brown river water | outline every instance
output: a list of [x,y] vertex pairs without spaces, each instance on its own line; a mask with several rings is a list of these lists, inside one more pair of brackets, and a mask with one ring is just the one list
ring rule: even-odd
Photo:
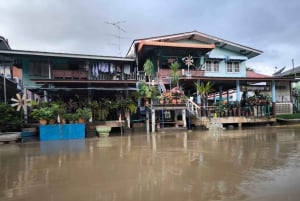
[[106,138],[96,138],[81,140],[42,142],[28,142],[21,144],[0,144],[0,201],[22,200],[35,201],[148,201],[170,201],[229,200],[293,201],[300,200],[300,127],[264,127],[239,130],[213,131],[191,131],[193,132],[171,130],[155,134],[137,133],[121,136],[116,135]]

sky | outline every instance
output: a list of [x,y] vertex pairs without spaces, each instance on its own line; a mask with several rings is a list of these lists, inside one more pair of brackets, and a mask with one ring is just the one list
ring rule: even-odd
[[253,0],[249,1],[241,0],[126,0],[13,0],[0,0],[0,35],[7,38],[12,49],[67,53],[90,54],[108,56],[125,56],[133,40],[150,37],[187,32],[194,30],[263,51],[261,55],[247,61],[247,66],[254,69],[257,73],[271,74],[283,67],[290,69],[300,65],[300,11],[300,0],[285,1],[281,0]]

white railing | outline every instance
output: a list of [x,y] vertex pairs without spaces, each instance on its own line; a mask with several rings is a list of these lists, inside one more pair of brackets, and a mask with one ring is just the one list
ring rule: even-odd
[[187,109],[190,113],[194,115],[198,118],[201,116],[200,113],[200,106],[198,105],[190,99],[189,99],[186,101]]
[[161,79],[159,79],[159,83],[158,84],[159,90],[163,93],[167,92],[166,91],[166,88],[164,84]]

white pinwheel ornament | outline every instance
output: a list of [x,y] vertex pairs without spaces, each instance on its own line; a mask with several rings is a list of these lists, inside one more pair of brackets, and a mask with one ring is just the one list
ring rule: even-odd
[[21,96],[20,94],[16,94],[16,98],[11,98],[11,101],[15,102],[11,104],[12,107],[16,107],[17,105],[17,111],[20,111],[22,107],[23,110],[24,112],[27,106],[31,106],[30,100],[31,102],[31,100],[26,98],[26,94],[24,94]]

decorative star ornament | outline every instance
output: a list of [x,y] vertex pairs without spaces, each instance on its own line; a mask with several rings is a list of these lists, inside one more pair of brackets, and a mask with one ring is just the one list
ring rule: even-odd
[[17,93],[16,96],[16,98],[11,98],[11,101],[15,102],[11,104],[12,107],[16,107],[17,105],[17,111],[20,111],[22,107],[23,110],[24,112],[27,106],[31,106],[30,100],[31,102],[31,100],[26,98],[26,94],[22,94],[24,95],[22,97],[21,95]]

